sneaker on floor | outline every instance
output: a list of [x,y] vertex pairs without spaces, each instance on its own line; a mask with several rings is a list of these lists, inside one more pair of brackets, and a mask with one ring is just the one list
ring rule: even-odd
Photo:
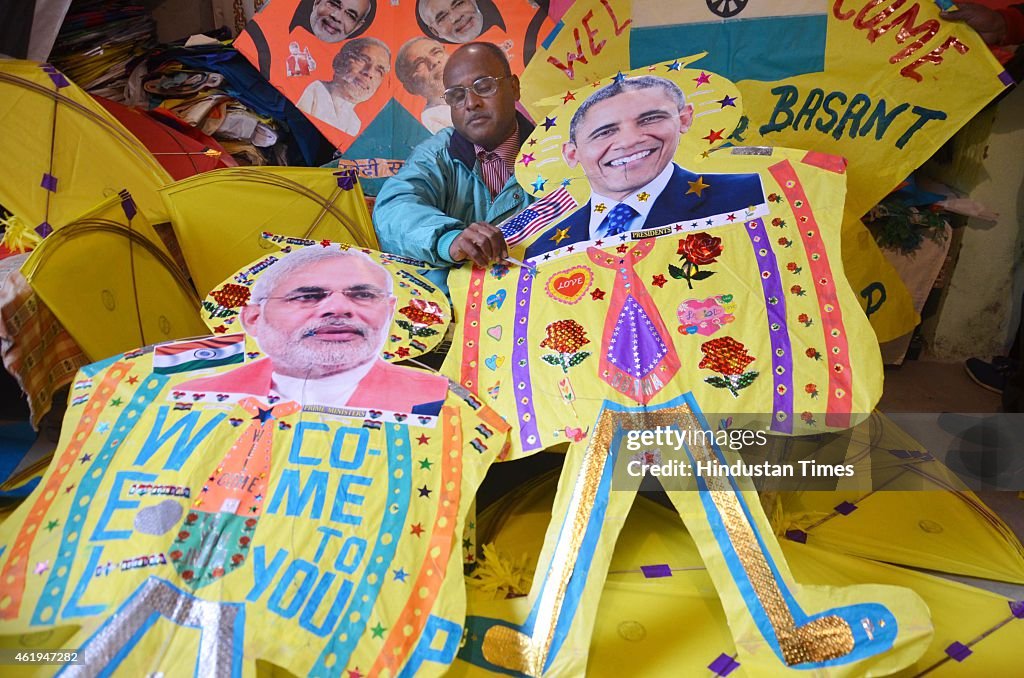
[[968,358],[964,364],[965,370],[970,379],[983,388],[998,394],[1002,394],[1010,374],[1015,368],[1015,363],[1006,357],[996,356],[990,363],[977,358]]

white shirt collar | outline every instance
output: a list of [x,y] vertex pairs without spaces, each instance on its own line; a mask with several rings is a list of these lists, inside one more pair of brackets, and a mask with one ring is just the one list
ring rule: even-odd
[[[655,202],[670,180],[675,168],[675,162],[670,162],[653,180],[621,201],[611,199],[594,192],[591,196],[590,203],[591,209],[589,227],[590,238],[595,239],[603,235],[602,222],[607,216],[620,202],[624,202],[632,207],[639,214],[639,219],[635,219],[632,225],[634,227],[644,224]],[[594,208],[598,205],[604,205],[604,210],[599,211]],[[645,200],[640,200],[639,196],[644,196]]]
[[272,390],[284,400],[294,400],[303,405],[316,404],[344,408],[363,378],[373,367],[377,359],[375,358],[365,364],[337,374],[317,379],[311,379],[291,377],[274,372],[271,381]]

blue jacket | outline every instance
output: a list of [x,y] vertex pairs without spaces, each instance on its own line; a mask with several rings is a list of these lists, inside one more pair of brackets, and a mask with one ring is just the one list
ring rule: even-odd
[[[655,227],[678,222],[699,219],[763,203],[765,200],[759,174],[709,174],[699,175],[676,165],[669,182],[655,201],[642,226],[635,226],[632,230]],[[591,206],[589,200],[585,205],[537,237],[526,250],[526,257],[531,258],[574,243],[589,240]],[[690,184],[701,177],[708,186],[699,195],[690,190]],[[566,236],[555,243],[555,231],[566,229]]]
[[[452,128],[446,128],[417,146],[397,174],[386,181],[376,199],[373,220],[382,251],[416,258],[443,268],[427,272],[427,276],[447,293],[447,270],[454,264],[449,255],[449,249],[454,239],[469,223],[481,221],[497,225],[520,211],[533,202],[533,198],[511,177],[499,194],[493,198],[482,177],[473,144]],[[519,116],[520,141],[524,142],[534,128],[525,118]]]

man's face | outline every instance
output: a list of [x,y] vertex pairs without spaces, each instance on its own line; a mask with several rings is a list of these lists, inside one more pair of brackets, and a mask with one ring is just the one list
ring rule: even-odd
[[412,72],[418,88],[424,95],[436,97],[441,95],[444,89],[443,78],[444,67],[448,60],[448,55],[441,44],[432,40],[425,39],[414,42],[407,51],[406,56],[412,64]]
[[420,17],[431,29],[439,37],[450,42],[457,43],[469,42],[477,38],[483,31],[483,16],[475,0],[422,0],[419,6]]
[[318,378],[346,371],[376,359],[385,343],[397,300],[387,293],[386,272],[357,257],[339,257],[314,262],[280,280],[262,305],[251,304],[243,308],[242,319],[246,331],[257,339],[261,349],[273,361],[275,372],[299,378]]
[[366,101],[376,92],[390,68],[388,53],[378,45],[368,44],[349,58],[343,61],[341,67],[334,75],[334,81],[341,96],[354,104]]
[[[516,76],[507,76],[504,62],[490,51],[473,45],[462,49],[450,57],[444,71],[444,88],[459,86],[470,88],[462,105],[451,107],[453,125],[457,131],[470,141],[491,151],[506,140],[516,129],[516,114],[515,103],[520,96],[519,82]],[[484,76],[499,78],[497,92],[491,97],[478,96],[472,89],[473,82]]]
[[621,200],[650,182],[671,162],[679,143],[680,136],[688,130],[692,119],[692,106],[686,105],[681,112],[674,101],[662,88],[653,87],[640,90],[628,90],[595,105],[589,109],[577,128],[576,143],[568,142],[563,147],[563,157],[572,169],[581,164],[594,192],[615,200]]
[[314,0],[310,19],[310,24],[313,34],[322,41],[332,43],[338,42],[346,38],[358,29],[362,24],[369,10],[369,0]]

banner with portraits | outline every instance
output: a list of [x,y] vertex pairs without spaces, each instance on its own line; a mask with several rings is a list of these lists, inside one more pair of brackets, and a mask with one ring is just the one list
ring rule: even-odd
[[372,169],[360,167],[365,178],[388,176],[387,159],[403,160],[418,142],[452,123],[449,109],[443,98],[442,71],[449,55],[459,44],[479,40],[496,43],[507,55],[515,73],[521,73],[554,25],[547,17],[546,5],[520,0],[497,3],[492,0],[419,0],[397,3],[380,0],[276,0],[260,10],[234,44],[260,71],[262,75],[303,111],[335,146],[350,158],[380,158],[384,160]]

